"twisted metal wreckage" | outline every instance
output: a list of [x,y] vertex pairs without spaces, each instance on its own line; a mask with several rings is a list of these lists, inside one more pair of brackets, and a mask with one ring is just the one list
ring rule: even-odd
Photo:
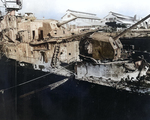
[[[34,70],[40,70],[44,71],[58,75],[62,75],[67,77],[67,78],[73,74],[75,75],[75,79],[81,80],[101,85],[112,87],[129,91],[133,91],[143,93],[150,93],[150,84],[149,77],[147,73],[149,65],[144,59],[145,58],[140,58],[137,60],[132,59],[129,53],[124,51],[123,46],[119,38],[127,32],[145,20],[150,17],[149,15],[132,26],[128,28],[116,36],[112,36],[112,34],[103,32],[98,28],[91,30],[81,31],[64,27],[63,25],[67,23],[76,19],[76,17],[68,21],[62,22],[55,20],[50,19],[46,20],[38,20],[30,13],[23,16],[16,16],[14,11],[22,8],[22,2],[15,3],[20,7],[13,8],[6,5],[7,1],[5,1],[6,8],[8,12],[2,18],[0,22],[0,26],[1,40],[0,44],[1,46],[1,53],[5,55],[8,59],[13,59],[20,62],[20,66],[25,66],[26,63],[33,64]],[[65,81],[61,82],[59,85],[63,84],[68,80],[64,79]],[[54,88],[58,87],[57,83],[52,86]],[[45,89],[51,86],[50,84],[48,87],[44,87]],[[67,63],[67,67],[63,65]],[[3,92],[6,90],[2,90]]]

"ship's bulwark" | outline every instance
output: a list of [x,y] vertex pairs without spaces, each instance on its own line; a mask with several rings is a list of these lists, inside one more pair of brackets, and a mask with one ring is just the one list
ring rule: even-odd
[[[16,98],[23,94],[50,84],[57,81],[64,79],[63,76],[51,74],[51,75],[47,76],[32,83],[28,84],[6,91],[2,94],[0,92],[0,120],[31,120],[35,119],[38,120],[42,119],[47,120],[53,119],[51,120],[88,120],[95,119],[93,120],[106,119],[113,119],[117,120],[121,119],[126,120],[134,119],[139,120],[143,119],[145,120],[149,120],[150,116],[149,114],[150,108],[150,96],[144,95],[145,96],[132,93],[125,91],[119,91],[115,89],[82,81],[75,80],[72,76],[68,81],[63,84],[52,90],[46,89],[30,95],[23,98]],[[48,73],[31,69],[32,65],[22,67],[18,66],[17,62],[13,60],[1,57],[3,58],[0,61],[0,83],[1,81],[0,88],[3,89],[8,88],[26,80],[29,80],[43,75]]]

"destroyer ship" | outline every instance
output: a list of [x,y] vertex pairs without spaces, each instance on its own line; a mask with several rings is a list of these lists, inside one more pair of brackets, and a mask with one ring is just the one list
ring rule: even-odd
[[[41,70],[48,73],[48,75],[52,74],[58,76],[63,76],[64,79],[56,80],[52,80],[52,84],[47,87],[44,87],[45,89],[49,87],[52,89],[56,88],[60,85],[64,84],[68,80],[73,77],[75,79],[96,84],[115,88],[116,89],[131,91],[132,92],[145,93],[149,94],[150,91],[149,86],[150,82],[147,73],[149,65],[146,61],[143,56],[133,59],[131,55],[131,51],[124,51],[121,41],[118,39],[128,31],[135,27],[143,21],[150,17],[149,15],[132,26],[119,34],[115,35],[101,31],[99,27],[94,29],[83,31],[83,30],[67,28],[63,26],[65,24],[76,19],[76,17],[67,21],[60,22],[56,20],[50,19],[44,20],[46,19],[40,20],[36,19],[32,13],[27,13],[23,16],[15,15],[15,11],[21,10],[22,6],[22,1],[15,0],[10,2],[6,0],[4,4],[7,10],[7,14],[1,17],[0,25],[1,41],[0,43],[1,47],[1,54],[9,59],[19,61],[17,62],[21,67],[25,67],[31,65],[34,70]],[[5,92],[5,89],[2,89],[1,92]],[[24,83],[20,84],[23,85]],[[17,87],[18,85],[14,86]]]

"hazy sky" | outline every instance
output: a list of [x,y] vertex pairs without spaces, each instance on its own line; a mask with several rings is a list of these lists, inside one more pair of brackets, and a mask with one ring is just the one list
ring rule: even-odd
[[[23,3],[23,9],[19,11],[22,13],[27,12],[33,12],[37,18],[41,18],[45,17],[46,18],[50,18],[60,20],[61,18],[65,13],[67,9],[75,10],[79,11],[92,13],[97,14],[98,17],[101,18],[105,17],[110,11],[116,12],[121,14],[130,16],[134,16],[135,14],[140,17],[143,17],[149,14],[150,12],[150,1],[148,0],[122,0],[124,1],[118,0],[40,0],[24,0]],[[2,6],[2,3],[1,4]]]

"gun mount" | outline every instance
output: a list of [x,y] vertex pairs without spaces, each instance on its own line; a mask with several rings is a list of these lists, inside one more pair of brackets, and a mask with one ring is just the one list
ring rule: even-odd
[[[123,46],[120,40],[118,39],[130,30],[138,25],[150,17],[150,15],[149,15],[147,16],[130,27],[125,30],[119,34],[115,36],[116,35],[111,34],[111,36],[109,33],[99,32],[92,34],[90,38],[85,40],[86,41],[81,41],[80,47],[81,51],[81,53],[79,53],[85,55],[90,56],[97,60],[108,60],[106,59],[112,60],[116,60],[121,59],[122,52]],[[85,46],[85,48],[81,47],[84,46]]]

